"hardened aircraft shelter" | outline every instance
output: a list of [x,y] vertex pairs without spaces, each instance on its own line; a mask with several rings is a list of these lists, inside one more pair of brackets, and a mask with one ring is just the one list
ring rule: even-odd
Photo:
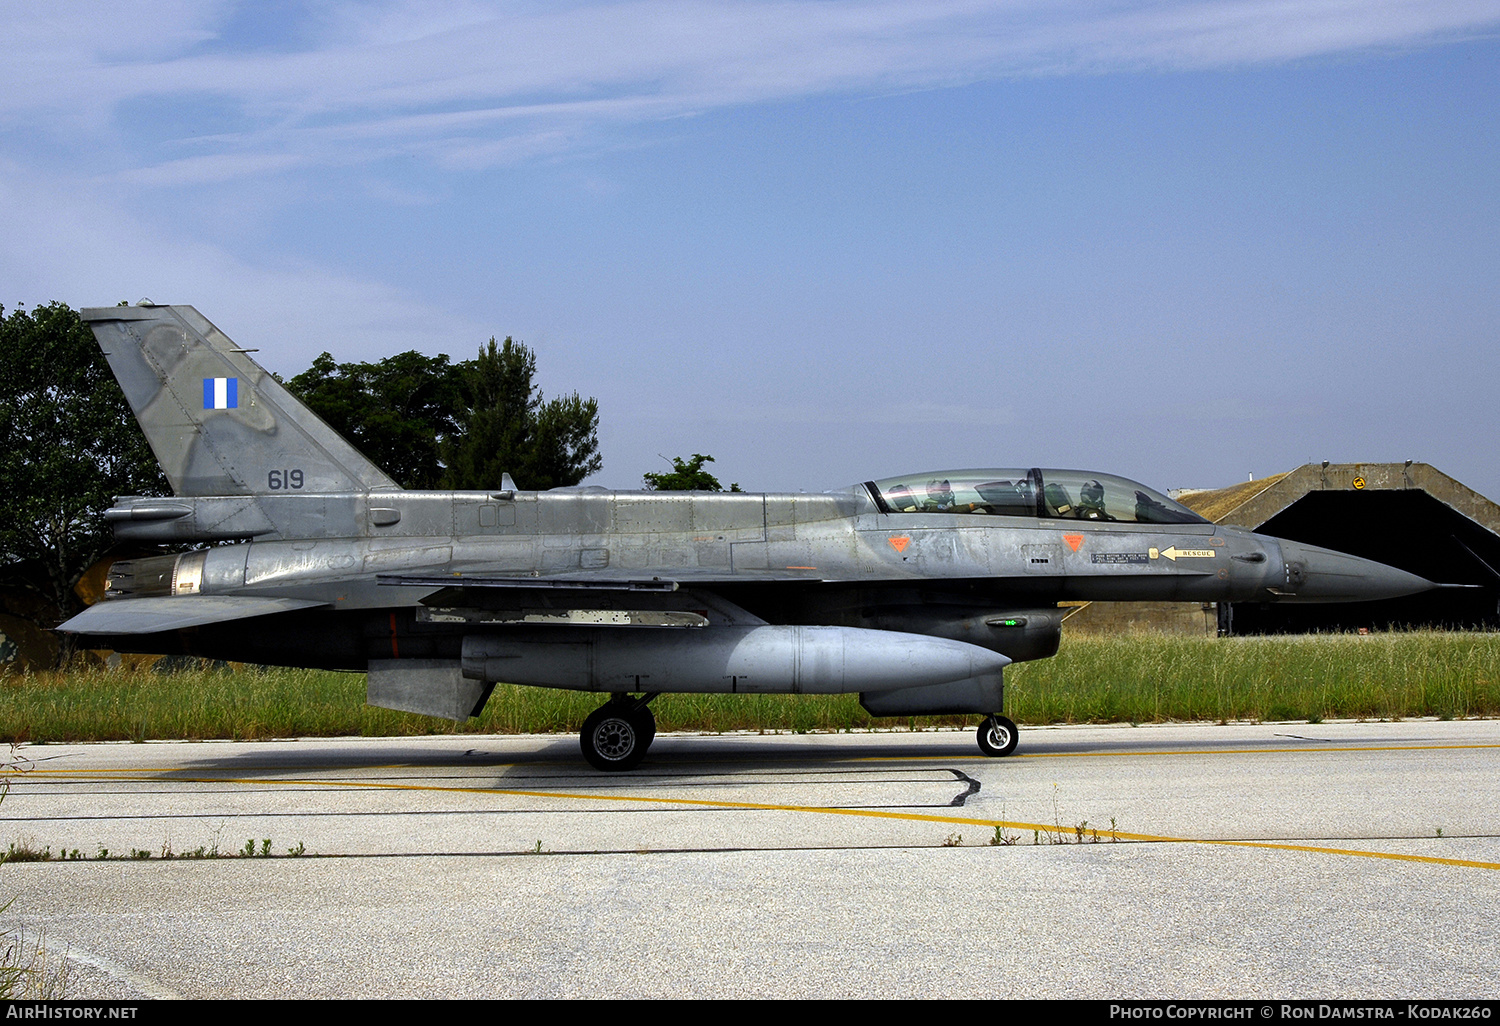
[[1387,564],[1440,583],[1471,585],[1465,588],[1446,588],[1398,599],[1354,604],[1272,605],[1256,603],[1092,603],[1078,606],[1063,622],[1070,631],[1146,629],[1188,633],[1254,634],[1418,627],[1462,629],[1500,629],[1500,506],[1426,463],[1313,463],[1288,472],[1219,489],[1176,493],[1177,500],[1215,523],[1240,525],[1260,533],[1334,549]]

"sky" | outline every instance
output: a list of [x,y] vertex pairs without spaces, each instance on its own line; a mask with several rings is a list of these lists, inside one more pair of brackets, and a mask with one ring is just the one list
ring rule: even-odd
[[1316,461],[1423,461],[1500,500],[1500,0],[875,0],[374,3],[206,0],[0,1],[0,304],[94,306],[141,299],[192,305],[283,376],[301,372],[325,349],[339,360],[372,360],[410,349],[469,359],[490,336],[514,336],[536,351],[542,390],[598,397],[603,470],[588,483],[632,489],[673,456],[708,453],[726,487],[818,491],[931,468],[1055,466],[1105,470],[1166,488],[1222,486]]

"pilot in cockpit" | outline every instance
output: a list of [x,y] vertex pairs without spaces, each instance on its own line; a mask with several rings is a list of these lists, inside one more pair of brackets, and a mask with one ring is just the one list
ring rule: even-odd
[[1105,509],[1105,491],[1103,485],[1097,480],[1091,480],[1084,483],[1080,489],[1078,506],[1074,515],[1079,519],[1102,520],[1115,520]]
[[926,488],[928,499],[923,506],[924,510],[945,512],[954,510],[954,494],[950,481],[946,479],[940,480],[935,479],[928,482]]

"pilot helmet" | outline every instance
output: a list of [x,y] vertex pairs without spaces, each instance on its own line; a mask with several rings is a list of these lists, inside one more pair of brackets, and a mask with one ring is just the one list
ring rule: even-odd
[[1105,489],[1098,480],[1091,480],[1081,485],[1079,506],[1100,509],[1104,507]]

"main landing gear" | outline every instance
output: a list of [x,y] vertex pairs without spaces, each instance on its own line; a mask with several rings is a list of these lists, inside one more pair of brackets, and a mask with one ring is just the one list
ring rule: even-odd
[[656,729],[654,716],[647,704],[657,696],[654,692],[636,700],[625,694],[615,695],[585,720],[580,737],[582,752],[586,760],[595,768],[604,771],[627,771],[639,765],[655,737]]
[[978,729],[977,738],[979,747],[986,756],[996,757],[1009,755],[1015,750],[1018,740],[1018,731],[1014,722],[1003,715],[993,714],[982,722]]

